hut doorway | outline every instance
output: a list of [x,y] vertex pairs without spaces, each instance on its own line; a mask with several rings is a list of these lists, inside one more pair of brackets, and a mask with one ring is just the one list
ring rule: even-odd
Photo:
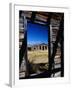
[[42,50],[44,50],[44,46],[42,46]]

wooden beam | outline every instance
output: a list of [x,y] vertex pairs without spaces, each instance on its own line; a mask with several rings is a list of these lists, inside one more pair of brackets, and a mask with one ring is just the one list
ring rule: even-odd
[[31,22],[34,22],[36,14],[36,12],[32,12],[31,18]]

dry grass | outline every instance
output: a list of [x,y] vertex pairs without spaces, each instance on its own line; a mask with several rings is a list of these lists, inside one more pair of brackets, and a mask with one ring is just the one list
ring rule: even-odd
[[30,63],[38,64],[41,63],[48,63],[48,50],[43,50],[45,51],[41,50],[36,50],[38,51],[28,51],[28,59]]

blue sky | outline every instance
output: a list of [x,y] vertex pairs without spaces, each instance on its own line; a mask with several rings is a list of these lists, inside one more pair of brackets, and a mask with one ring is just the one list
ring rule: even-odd
[[27,44],[33,45],[34,44],[39,44],[44,43],[48,44],[48,30],[47,26],[44,26],[37,24],[28,23],[27,26]]

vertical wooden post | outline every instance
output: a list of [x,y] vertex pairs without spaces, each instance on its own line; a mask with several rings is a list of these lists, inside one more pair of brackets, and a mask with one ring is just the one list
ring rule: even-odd
[[62,19],[60,25],[60,30],[62,31],[61,36],[61,77],[65,76],[64,75],[64,16],[62,16]]
[[51,59],[50,61],[51,55],[51,50],[50,37],[50,26],[51,16],[51,12],[48,16],[47,24],[48,28],[48,53],[49,51],[48,55],[49,61],[48,73],[49,73],[48,77],[50,77],[51,73]]
[[36,15],[36,12],[32,12],[31,18],[31,22],[35,22],[34,21]]

